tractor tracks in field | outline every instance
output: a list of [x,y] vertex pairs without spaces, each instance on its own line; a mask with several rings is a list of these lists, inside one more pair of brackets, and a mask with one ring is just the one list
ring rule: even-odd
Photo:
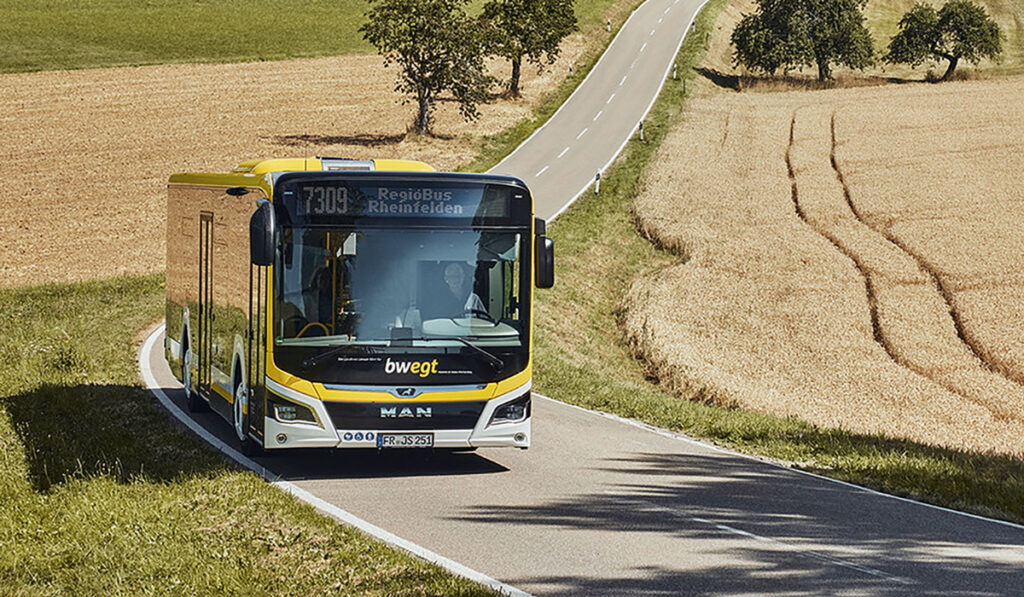
[[892,360],[902,366],[913,369],[908,363],[903,362],[884,335],[879,319],[878,304],[869,271],[861,258],[854,252],[850,250],[834,235],[829,233],[826,229],[816,226],[805,211],[800,202],[795,170],[793,165],[792,154],[795,138],[796,115],[798,110],[794,110],[790,123],[788,143],[785,154],[785,158],[791,189],[791,196],[796,214],[803,222],[820,235],[829,241],[833,246],[853,263],[863,279],[868,302],[873,335],[874,339],[885,351]]
[[[1004,395],[1006,389],[1019,396],[1024,389],[1024,381],[1002,370],[991,362],[968,332],[954,302],[953,292],[930,263],[884,226],[873,225],[853,200],[849,183],[837,159],[836,109],[828,116],[828,131],[814,131],[827,135],[828,169],[821,162],[825,139],[815,138],[805,139],[796,135],[802,106],[792,112],[785,158],[793,204],[797,216],[853,263],[864,283],[874,340],[894,363],[930,380],[956,395],[984,407],[1001,419],[1018,419],[1012,398]],[[818,149],[808,160],[795,160],[794,153],[802,142]],[[908,339],[908,330],[935,341],[930,353],[915,344],[917,334]],[[819,180],[804,180],[809,192],[800,190],[802,174],[816,175]],[[964,366],[981,369],[980,375],[963,374]],[[828,171],[834,176],[835,184],[821,180]],[[906,311],[918,315],[901,319],[904,305]],[[984,383],[996,375],[1002,383]],[[892,329],[887,320],[897,327],[904,324],[903,329]],[[917,302],[908,306],[899,300]],[[942,305],[933,304],[936,296]],[[812,128],[823,123],[811,122]]]

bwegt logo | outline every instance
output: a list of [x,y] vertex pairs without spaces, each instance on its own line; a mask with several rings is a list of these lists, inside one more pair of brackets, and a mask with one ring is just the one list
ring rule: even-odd
[[393,361],[387,357],[385,365],[385,374],[412,374],[417,375],[422,378],[425,378],[432,374],[436,374],[438,362],[437,359],[430,361],[413,362],[405,361]]

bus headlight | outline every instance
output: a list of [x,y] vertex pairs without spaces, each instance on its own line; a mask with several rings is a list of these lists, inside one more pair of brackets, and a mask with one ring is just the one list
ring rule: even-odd
[[489,424],[521,422],[530,416],[531,404],[531,396],[530,392],[526,392],[523,396],[502,405],[495,409]]
[[305,422],[316,423],[316,419],[312,411],[307,407],[284,399],[273,394],[268,401],[271,407],[274,418],[279,421],[284,422]]

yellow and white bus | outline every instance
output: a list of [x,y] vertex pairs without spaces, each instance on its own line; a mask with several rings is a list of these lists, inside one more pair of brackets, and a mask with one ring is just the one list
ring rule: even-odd
[[211,409],[231,423],[245,453],[284,448],[425,448],[530,447],[531,436],[531,290],[553,285],[553,242],[544,235],[544,221],[534,218],[531,193],[522,181],[510,177],[436,172],[420,162],[389,160],[358,161],[336,158],[252,160],[221,174],[188,173],[171,175],[168,186],[166,324],[165,357],[184,386],[190,411]]

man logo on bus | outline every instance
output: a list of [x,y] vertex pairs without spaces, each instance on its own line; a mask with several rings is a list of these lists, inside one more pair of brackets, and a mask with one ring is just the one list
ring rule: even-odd
[[380,407],[380,418],[432,418],[432,407],[416,407],[415,409],[408,407],[403,407],[400,409],[397,407]]
[[432,374],[436,374],[438,362],[437,359],[431,361],[413,362],[403,361],[405,362],[393,361],[387,357],[385,365],[385,374],[412,374],[417,375],[422,378],[425,378]]

